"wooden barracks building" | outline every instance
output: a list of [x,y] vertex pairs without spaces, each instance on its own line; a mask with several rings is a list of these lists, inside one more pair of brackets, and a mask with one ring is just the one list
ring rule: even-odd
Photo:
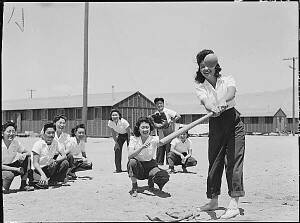
[[[90,137],[111,137],[110,132],[107,126],[111,109],[115,108],[119,109],[125,119],[129,122],[132,128],[139,117],[151,115],[156,109],[153,101],[155,97],[163,97],[165,100],[165,107],[173,110],[179,113],[181,116],[177,123],[187,124],[205,115],[206,112],[203,106],[200,106],[199,102],[194,93],[174,93],[155,95],[147,95],[147,97],[138,91],[136,92],[124,92],[114,93],[92,94],[88,96],[87,135]],[[16,122],[18,127],[17,132],[24,133],[31,130],[35,133],[39,133],[44,123],[48,121],[52,121],[54,116],[58,114],[65,114],[68,119],[66,126],[66,132],[70,133],[71,128],[82,122],[82,95],[77,96],[28,99],[2,101],[2,122],[9,120]],[[247,134],[258,133],[264,134],[273,133],[284,133],[292,131],[292,119],[291,113],[288,109],[290,106],[275,105],[266,107],[264,103],[259,103],[265,99],[259,97],[255,97],[252,102],[250,97],[239,99],[236,107],[245,125],[245,130]],[[296,131],[298,131],[299,121],[299,113],[296,111],[295,125]],[[202,124],[208,124],[207,120]],[[254,106],[249,108],[249,104]]]
[[[68,119],[66,126],[66,132],[70,133],[71,129],[76,125],[82,122],[82,95],[72,96],[45,98],[27,99],[4,101],[2,103],[2,122],[9,120],[13,120],[18,126],[17,133],[23,133],[27,131],[33,131],[35,134],[40,132],[44,123],[53,120],[54,116],[58,114],[64,114]],[[110,132],[107,126],[111,109],[116,108],[121,112],[123,117],[128,121],[132,128],[140,116],[147,116],[153,113],[156,109],[155,104],[141,93],[137,91],[138,92],[129,92],[94,94],[90,94],[88,97],[87,134],[90,137],[110,137]]]

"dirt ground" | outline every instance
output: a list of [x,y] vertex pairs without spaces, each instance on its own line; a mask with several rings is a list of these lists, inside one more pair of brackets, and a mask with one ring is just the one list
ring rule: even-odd
[[[20,177],[15,178],[11,187],[12,192],[3,196],[3,210],[5,222],[23,222],[68,221],[150,221],[147,215],[151,218],[158,217],[157,220],[169,221],[177,219],[169,217],[166,213],[172,213],[178,217],[186,215],[190,217],[181,221],[221,221],[217,218],[223,213],[229,201],[225,175],[223,175],[222,191],[219,202],[220,209],[212,212],[199,212],[195,209],[206,202],[206,181],[208,165],[207,156],[207,137],[192,137],[193,147],[193,155],[198,161],[198,165],[188,169],[191,173],[184,173],[180,172],[171,176],[170,181],[166,184],[161,193],[157,192],[152,193],[147,190],[147,181],[138,181],[139,189],[138,198],[130,197],[131,182],[126,172],[114,173],[114,165],[113,140],[102,138],[88,138],[87,147],[87,155],[93,163],[93,170],[78,172],[79,178],[73,182],[69,182],[69,186],[64,186],[29,192],[18,192]],[[244,183],[246,195],[240,199],[240,215],[230,221],[299,221],[299,159],[298,136],[246,136],[246,149],[244,165]],[[24,145],[31,147],[38,138],[19,138]],[[122,167],[126,170],[127,149],[124,145]],[[181,167],[177,166],[176,170],[181,171]]]

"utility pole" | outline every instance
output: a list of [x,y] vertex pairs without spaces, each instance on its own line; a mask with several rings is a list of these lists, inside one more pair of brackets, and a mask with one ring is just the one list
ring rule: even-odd
[[290,58],[286,58],[282,60],[292,60],[293,64],[292,68],[293,72],[293,94],[292,109],[292,133],[294,137],[295,135],[295,73],[294,75],[295,71],[295,59],[299,59],[297,57],[294,57]]
[[87,105],[88,87],[88,26],[89,8],[89,3],[87,2],[85,2],[84,13],[84,62],[83,81],[83,102],[82,117],[82,121],[86,128],[86,132],[87,130]]
[[30,99],[32,99],[32,95],[34,94],[32,94],[34,90],[35,91],[37,91],[33,89],[30,89],[26,91],[30,91]]

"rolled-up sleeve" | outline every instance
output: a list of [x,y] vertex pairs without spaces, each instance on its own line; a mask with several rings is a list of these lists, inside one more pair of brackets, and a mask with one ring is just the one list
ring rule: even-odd
[[34,152],[40,155],[41,153],[41,144],[38,142],[37,142],[33,145],[32,152]]
[[137,142],[137,140],[132,136],[131,135],[128,147],[128,152],[133,152],[135,149]]
[[233,76],[230,75],[226,77],[226,81],[227,87],[234,86],[232,87],[236,87],[236,84],[234,79]]

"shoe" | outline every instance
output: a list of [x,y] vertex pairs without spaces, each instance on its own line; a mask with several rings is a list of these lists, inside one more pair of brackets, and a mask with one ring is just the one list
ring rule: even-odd
[[183,172],[184,173],[188,173],[187,169],[184,167],[182,168]]
[[148,190],[152,192],[155,190],[154,185],[154,184],[153,180],[148,179]]
[[76,174],[73,172],[69,172],[68,175],[69,176],[76,178],[77,178]]
[[48,180],[48,185],[51,186],[57,186],[58,184],[58,182],[56,181],[51,181],[53,180],[49,181]]
[[113,173],[121,173],[123,171],[121,170],[117,170]]
[[176,174],[177,173],[174,169],[170,169],[169,174]]
[[21,187],[20,186],[19,191],[34,191],[34,187],[32,186],[26,185]]
[[77,176],[73,176],[69,175],[67,177],[68,180],[76,180],[77,178]]
[[34,188],[39,189],[48,189],[49,187],[48,183],[47,185],[44,185],[37,183],[34,185]]
[[240,214],[239,209],[227,209],[223,215],[221,215],[220,219],[228,219],[233,218]]
[[138,196],[138,192],[137,189],[132,189],[132,191],[131,196],[136,197]]

